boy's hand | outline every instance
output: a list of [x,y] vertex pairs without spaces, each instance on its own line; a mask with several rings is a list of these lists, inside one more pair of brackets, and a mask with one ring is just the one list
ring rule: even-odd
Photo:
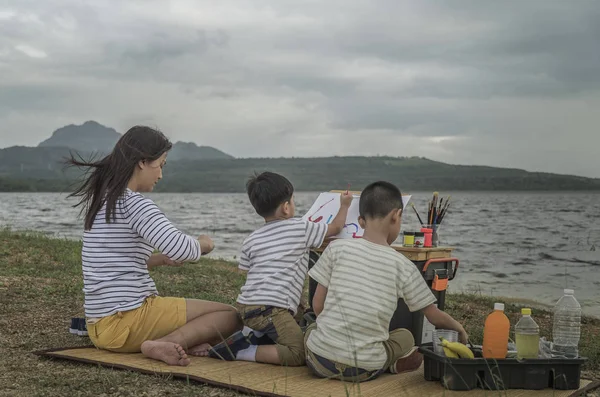
[[459,323],[453,318],[448,314],[442,311],[434,304],[431,304],[421,310],[429,322],[437,328],[440,329],[448,329],[457,331],[459,334],[459,341],[464,344],[467,344],[468,340],[468,335],[461,324]]
[[459,341],[464,344],[466,345],[469,339],[468,336],[467,332],[461,326],[461,330],[459,332]]
[[214,243],[210,237],[206,235],[202,235],[198,237],[199,243],[200,241],[201,251],[202,255],[205,255],[209,253],[213,250],[215,246]]
[[344,192],[346,193],[342,193],[340,198],[341,202],[341,207],[346,207],[346,208],[350,207],[351,204],[353,200],[353,194],[349,192]]
[[340,195],[340,202],[341,206],[337,214],[331,223],[327,225],[326,238],[334,236],[340,233],[343,229],[347,216],[348,210],[351,204],[353,199],[353,195],[349,192],[345,192]]

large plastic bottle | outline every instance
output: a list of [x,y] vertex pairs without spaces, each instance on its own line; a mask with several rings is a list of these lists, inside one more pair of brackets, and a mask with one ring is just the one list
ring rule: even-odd
[[580,337],[581,315],[581,307],[575,297],[573,289],[564,289],[564,293],[563,297],[559,299],[555,306],[554,313],[553,335],[552,354],[553,357],[577,358],[579,356],[578,351],[578,346]]
[[538,358],[539,352],[539,327],[531,316],[531,308],[522,308],[521,312],[522,316],[515,327],[515,334],[517,354],[517,359],[534,359]]
[[495,303],[493,312],[489,314],[485,321],[482,354],[484,358],[505,359],[507,354],[510,328],[510,322],[508,318],[504,313],[504,304],[500,303]]

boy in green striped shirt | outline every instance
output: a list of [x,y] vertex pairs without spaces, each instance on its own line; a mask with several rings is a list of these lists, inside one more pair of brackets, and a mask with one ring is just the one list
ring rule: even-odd
[[389,182],[375,182],[365,188],[361,194],[359,206],[359,222],[365,231],[362,239],[340,239],[329,244],[309,274],[318,284],[312,303],[318,320],[307,329],[305,336],[307,365],[316,376],[359,382],[374,379],[384,372],[397,373],[419,369],[423,356],[417,351],[411,331],[405,329],[389,330],[389,325],[400,298],[404,300],[411,312],[421,310],[430,322],[438,328],[457,330],[461,341],[466,344],[467,335],[463,327],[449,315],[439,310],[435,304],[436,299],[414,264],[390,246],[396,239],[400,231],[403,207],[401,191]]

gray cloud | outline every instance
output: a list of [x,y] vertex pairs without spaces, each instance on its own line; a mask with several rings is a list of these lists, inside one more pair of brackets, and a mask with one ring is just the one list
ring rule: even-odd
[[164,130],[174,139],[212,145],[239,157],[274,156],[373,155],[420,155],[454,163],[474,163],[600,176],[600,160],[597,155],[600,95],[600,3],[595,1],[563,2],[399,1],[333,0],[329,2],[278,0],[171,1],[79,2],[72,0],[8,0],[0,9],[0,147],[18,144],[35,145],[61,125],[93,119],[122,131],[135,123],[150,123]]

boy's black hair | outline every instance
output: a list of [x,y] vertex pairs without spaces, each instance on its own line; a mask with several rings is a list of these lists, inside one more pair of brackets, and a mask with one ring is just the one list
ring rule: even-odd
[[402,194],[398,187],[391,183],[383,181],[378,181],[367,186],[362,192],[360,196],[359,207],[359,211],[360,217],[364,219],[369,218],[384,218],[393,210],[403,209]]
[[281,204],[291,200],[294,190],[293,186],[289,180],[283,176],[272,172],[265,172],[250,177],[246,185],[247,194],[252,205],[258,214],[263,217],[267,217],[272,216]]

